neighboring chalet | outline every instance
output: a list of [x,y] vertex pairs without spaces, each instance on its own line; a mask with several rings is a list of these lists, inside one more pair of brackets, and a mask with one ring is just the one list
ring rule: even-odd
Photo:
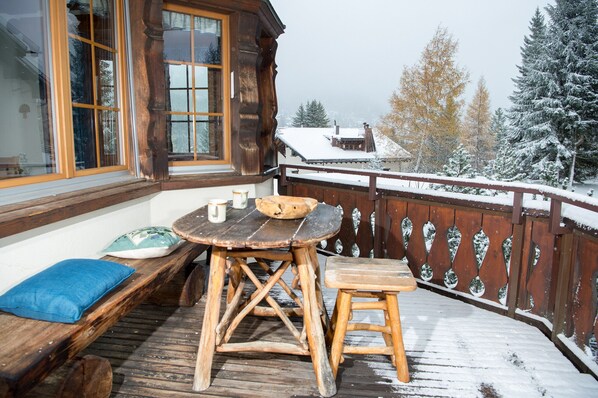
[[375,167],[393,171],[401,171],[401,164],[410,160],[412,156],[399,145],[376,129],[364,124],[364,128],[341,128],[337,125],[327,128],[280,128],[276,135],[280,152],[287,160],[278,159],[280,163],[322,165],[355,168],[368,168]]

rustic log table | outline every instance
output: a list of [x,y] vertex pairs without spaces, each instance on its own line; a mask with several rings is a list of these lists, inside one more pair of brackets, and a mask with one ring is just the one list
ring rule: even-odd
[[[280,220],[267,217],[255,209],[255,200],[250,200],[246,209],[233,209],[228,202],[226,221],[218,224],[208,222],[207,205],[174,221],[173,230],[183,238],[193,242],[211,245],[210,275],[203,323],[197,358],[193,390],[202,391],[209,387],[214,351],[229,352],[256,351],[310,355],[313,365],[320,394],[326,397],[336,395],[336,384],[327,358],[324,330],[327,326],[328,318],[322,299],[320,270],[315,247],[317,243],[333,236],[340,230],[342,215],[340,210],[335,207],[321,203],[305,218],[290,220]],[[233,331],[247,314],[279,316],[296,339],[296,343],[289,343],[258,341],[235,343],[228,343]],[[297,308],[283,308],[269,295],[270,289],[278,283],[297,304]],[[260,266],[270,277],[266,283],[261,283],[246,263],[246,258],[255,258]],[[220,303],[227,271],[229,275],[226,310],[220,318]],[[290,266],[297,277],[290,286],[280,278]],[[289,319],[291,315],[303,315],[303,330],[299,332]],[[246,277],[254,283],[256,290],[247,298],[243,297]],[[277,270],[272,270],[265,260],[282,261]],[[300,285],[302,299],[292,291]],[[266,300],[270,307],[257,306],[262,300]]]

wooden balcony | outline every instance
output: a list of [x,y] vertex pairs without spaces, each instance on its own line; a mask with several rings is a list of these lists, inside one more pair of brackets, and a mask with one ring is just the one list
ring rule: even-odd
[[[596,355],[598,248],[598,208],[594,199],[564,193],[548,188],[517,184],[479,183],[413,175],[302,167],[317,176],[291,173],[282,165],[278,191],[291,195],[309,196],[344,209],[343,223],[339,235],[319,245],[322,253],[407,259],[421,289],[400,295],[399,301],[411,381],[406,384],[398,382],[390,361],[381,355],[347,356],[339,371],[337,396],[546,397],[598,396]],[[189,397],[194,396],[318,396],[312,365],[308,358],[290,355],[216,353],[210,389],[196,394],[191,389],[204,309],[204,298],[192,308],[159,307],[144,303],[84,351],[110,359],[114,372],[113,396]],[[241,326],[235,338],[264,337],[285,342],[288,330],[275,319],[249,317]],[[443,183],[504,191],[501,197],[485,197],[425,190],[422,185]],[[380,345],[381,338],[355,334],[360,344]],[[53,387],[47,383],[33,391],[29,396],[47,396]],[[325,290],[325,299],[329,312],[332,308],[336,291]],[[369,312],[362,315],[371,319],[380,315]]]
[[[291,195],[312,197],[331,205],[340,206],[344,212],[343,224],[339,235],[321,244],[324,250],[347,256],[405,258],[420,285],[441,293],[534,325],[551,339],[553,343],[581,369],[598,377],[596,338],[598,334],[597,310],[598,260],[598,200],[549,187],[525,184],[446,178],[430,175],[418,175],[308,166],[282,166],[279,192]],[[438,184],[496,192],[498,196],[482,196],[429,189]]]
[[[392,396],[437,397],[586,397],[598,395],[598,383],[592,376],[579,372],[537,328],[524,323],[424,289],[399,295],[399,301],[411,381],[405,385],[397,381],[396,372],[387,357],[378,355],[348,356],[339,368],[337,397],[388,397]],[[191,391],[198,343],[202,326],[205,299],[201,299],[197,306],[184,308],[164,307],[147,304],[140,306],[85,350],[84,354],[101,355],[111,361],[114,376],[112,397],[195,397],[199,396],[254,397],[319,396],[313,369],[308,357],[280,354],[250,353],[243,354],[217,353],[212,371],[212,385],[200,394]],[[266,337],[274,341],[288,341],[293,339],[281,322],[273,318],[249,317],[241,325],[234,338],[239,340]],[[350,335],[361,344],[383,345],[381,337],[363,333]],[[47,383],[29,393],[29,397],[50,396],[52,386]],[[354,316],[383,323],[378,313],[361,311]],[[336,291],[327,288],[324,293],[327,309],[333,308]],[[320,256],[320,265],[324,264],[325,258]]]

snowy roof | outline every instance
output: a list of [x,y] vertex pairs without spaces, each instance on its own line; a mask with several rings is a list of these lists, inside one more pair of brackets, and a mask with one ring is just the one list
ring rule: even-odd
[[368,152],[357,150],[346,150],[332,146],[332,136],[339,138],[363,138],[364,130],[360,128],[339,128],[339,134],[335,136],[335,127],[327,128],[283,128],[279,129],[276,136],[287,146],[301,157],[305,162],[312,163],[366,162],[376,157],[376,153],[380,159],[386,161],[403,161],[411,159],[411,155],[399,145],[384,135],[378,130],[373,127],[372,132],[376,148],[376,152]]

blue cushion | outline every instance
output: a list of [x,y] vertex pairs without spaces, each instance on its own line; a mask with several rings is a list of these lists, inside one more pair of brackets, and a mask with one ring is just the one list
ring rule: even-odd
[[147,227],[134,230],[118,237],[103,250],[103,253],[116,257],[134,259],[142,259],[166,256],[180,246],[183,242],[170,228],[159,226],[154,227]]
[[114,262],[92,259],[69,259],[60,262],[29,278],[12,288],[0,297],[0,310],[24,317],[55,322],[73,323],[79,320],[82,314],[103,296],[121,283],[133,273],[134,269]]

